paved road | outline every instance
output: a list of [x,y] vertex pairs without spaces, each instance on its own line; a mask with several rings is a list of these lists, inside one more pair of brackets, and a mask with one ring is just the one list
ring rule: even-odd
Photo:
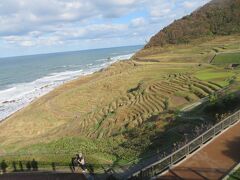
[[26,172],[22,172],[20,173],[12,173],[0,175],[0,180],[84,180],[86,179],[83,174],[77,173],[65,173],[43,172],[36,172],[30,173]]
[[182,179],[204,180],[209,179],[214,180],[220,179],[226,175],[234,166],[240,162],[240,122],[229,129],[225,132],[219,136],[217,138],[187,159],[178,165],[169,170],[168,172],[158,178],[159,179]]

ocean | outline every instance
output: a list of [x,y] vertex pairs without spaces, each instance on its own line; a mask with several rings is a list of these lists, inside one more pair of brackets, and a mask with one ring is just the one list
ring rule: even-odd
[[137,51],[143,47],[141,46],[129,46],[125,47],[122,47],[88,50],[47,54],[25,56],[4,58],[0,58],[0,121],[26,106],[35,99],[44,95],[60,85],[64,83],[77,78],[97,71],[108,66],[113,63],[120,60],[128,59]]

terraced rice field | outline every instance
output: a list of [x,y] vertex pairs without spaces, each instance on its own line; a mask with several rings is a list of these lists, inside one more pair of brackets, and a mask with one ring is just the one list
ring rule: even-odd
[[217,55],[214,59],[212,63],[215,64],[240,64],[240,52],[234,52],[230,53],[221,53]]
[[[167,106],[176,107],[177,105],[187,103],[187,101],[195,100],[201,98],[205,97],[222,88],[221,86],[211,82],[202,81],[190,75],[190,74],[179,73],[177,74],[170,74],[164,77],[164,79],[160,81],[156,81],[148,83],[139,83],[137,87],[131,89],[127,92],[125,96],[118,98],[106,106],[94,111],[84,118],[80,125],[81,129],[81,133],[85,134],[89,137],[99,138],[108,137],[124,131],[126,129],[139,126],[145,121],[149,119],[153,115],[162,112],[168,108]],[[179,96],[180,93],[183,96]]]
[[[217,53],[239,52],[239,36],[226,36],[206,41],[199,40],[193,43],[175,46],[171,45],[164,48],[155,48],[140,52],[130,61],[124,61],[116,63],[105,69],[88,76],[84,77],[63,85],[45,96],[34,102],[26,108],[18,112],[0,124],[1,129],[0,138],[0,154],[4,154],[0,159],[4,159],[9,161],[16,160],[28,161],[34,158],[39,162],[51,164],[52,162],[68,164],[71,156],[80,151],[86,156],[86,161],[98,168],[102,165],[125,165],[148,155],[148,150],[156,151],[160,148],[178,141],[183,132],[198,123],[194,117],[181,121],[174,119],[179,110],[220,89],[230,85],[231,79],[239,83],[239,69],[226,69],[222,66],[214,66],[209,63]],[[178,132],[169,130],[177,126],[181,127]],[[170,139],[163,133],[173,132]],[[239,91],[239,85],[235,84],[234,88]],[[14,158],[8,154],[17,154]],[[18,154],[27,154],[21,156]]]

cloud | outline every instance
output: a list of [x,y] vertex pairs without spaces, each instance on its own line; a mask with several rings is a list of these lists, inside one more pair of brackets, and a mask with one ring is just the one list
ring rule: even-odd
[[187,8],[191,8],[195,7],[197,3],[196,2],[188,1],[184,1],[183,4],[183,6]]
[[93,0],[89,1],[83,0],[9,0],[5,1],[0,1],[0,40],[1,46],[8,44],[9,51],[18,47],[21,54],[20,46],[29,48],[38,47],[43,49],[47,46],[58,51],[64,50],[64,45],[73,46],[82,42],[81,48],[85,42],[92,43],[91,47],[95,47],[94,43],[101,42],[104,48],[107,40],[113,46],[118,45],[121,38],[126,39],[124,45],[128,45],[128,39],[136,40],[136,44],[144,43],[146,38],[147,39],[169,23],[178,18],[189,13],[193,10],[209,1],[207,0],[200,1],[198,0],[113,0]]
[[[46,35],[45,36],[43,32],[37,31],[32,31],[25,35],[15,35],[5,36],[1,38],[11,44],[15,44],[15,45],[28,47],[35,46],[41,46],[39,45],[50,46],[59,44],[63,44],[63,42],[68,41],[85,40],[102,39],[126,36],[128,32],[128,26],[124,24],[92,24],[94,25],[89,25],[82,27],[67,26],[67,27],[63,26],[55,29],[56,30]],[[122,33],[122,32],[126,32],[127,33]]]
[[203,5],[204,4],[210,1],[208,0],[203,0],[201,1],[185,1],[182,3],[183,7],[189,9],[193,9]]
[[137,17],[139,18],[132,19],[130,25],[133,27],[143,27],[146,23],[145,18],[141,17]]
[[8,43],[22,46],[27,47],[37,46],[41,45],[48,46],[59,44],[62,44],[62,42],[59,38],[55,36],[47,37],[42,37],[24,36],[7,36],[2,38],[8,42]]
[[158,2],[160,1],[155,1],[151,4],[150,9],[150,14],[152,18],[156,18],[163,17],[169,14],[173,9],[174,3],[168,1],[164,1]]

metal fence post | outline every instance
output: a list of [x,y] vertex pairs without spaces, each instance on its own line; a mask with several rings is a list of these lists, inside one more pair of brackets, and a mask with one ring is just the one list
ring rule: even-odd
[[187,150],[186,153],[186,157],[189,153],[189,147],[187,145],[186,150]]

